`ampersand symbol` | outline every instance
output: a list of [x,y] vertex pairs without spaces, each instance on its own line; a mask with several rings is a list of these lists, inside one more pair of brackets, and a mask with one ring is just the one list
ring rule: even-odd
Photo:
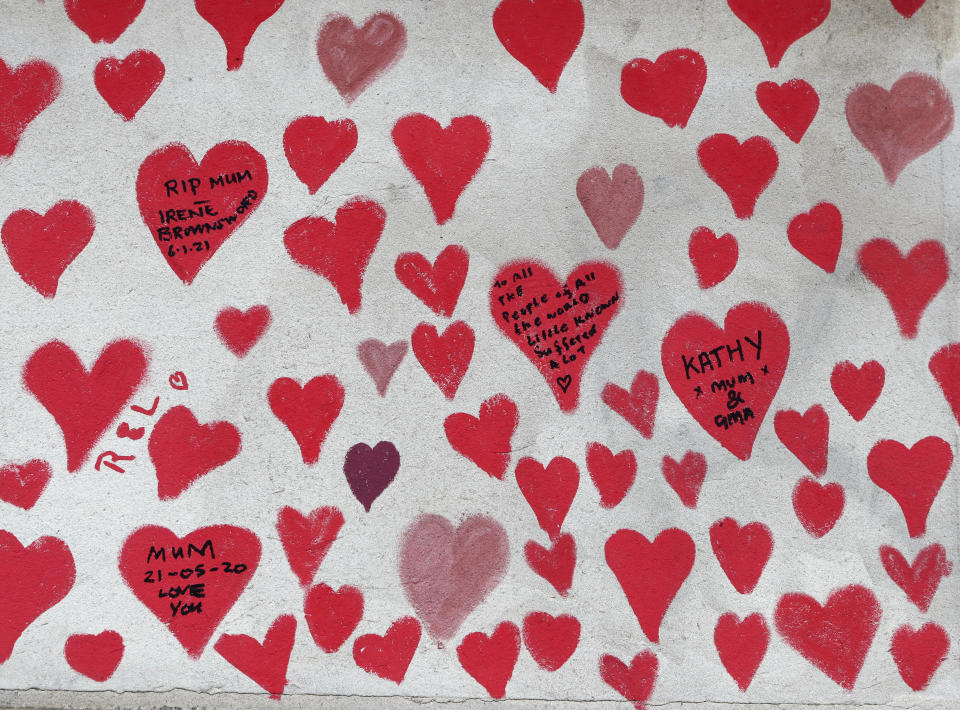
[[744,401],[741,396],[740,393],[735,390],[730,390],[728,393],[728,400],[726,404],[728,410],[734,410],[740,405],[744,403]]

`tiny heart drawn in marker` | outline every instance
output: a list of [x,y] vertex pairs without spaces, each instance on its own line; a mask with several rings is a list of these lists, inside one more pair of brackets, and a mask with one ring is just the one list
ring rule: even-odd
[[648,649],[637,654],[628,665],[615,656],[608,654],[602,655],[599,661],[599,673],[603,681],[626,699],[634,704],[635,710],[644,710],[646,702],[652,693],[658,673],[658,660],[655,654]]
[[239,69],[243,63],[245,51],[253,35],[261,24],[273,15],[283,4],[284,0],[245,0],[241,4],[231,0],[194,0],[195,7],[200,16],[210,24],[220,35],[226,49],[226,66],[228,71]]
[[834,273],[842,245],[843,223],[841,214],[836,206],[828,202],[821,202],[809,210],[794,217],[788,225],[787,233],[790,244],[801,254],[827,273]]
[[901,626],[894,633],[891,640],[890,652],[905,683],[914,691],[920,691],[926,688],[936,671],[947,657],[950,646],[949,636],[941,626],[929,622],[916,630],[908,625]]
[[387,388],[395,372],[407,353],[408,345],[406,341],[398,341],[388,345],[377,339],[373,338],[362,341],[357,348],[358,358],[366,371],[374,381],[378,394],[383,398],[386,394]]
[[821,538],[832,529],[843,513],[845,498],[843,487],[837,483],[822,484],[813,478],[805,477],[797,481],[792,496],[792,501],[796,516],[805,530],[815,539]]
[[113,43],[132,24],[144,7],[146,0],[65,0],[64,8],[68,17],[75,26],[87,35],[93,43]]
[[340,414],[344,401],[344,389],[335,375],[324,375],[312,378],[302,387],[295,379],[283,377],[274,381],[268,391],[268,401],[272,412],[290,431],[297,443],[304,463],[308,465],[316,464],[323,444],[330,429]]
[[34,506],[52,478],[52,468],[47,461],[39,459],[33,459],[21,464],[11,463],[0,466],[0,499],[28,511]]
[[399,281],[429,308],[438,315],[452,317],[468,273],[469,257],[467,250],[458,245],[448,245],[438,255],[432,265],[422,254],[414,252],[406,252],[399,255],[395,263],[395,273]]
[[826,474],[828,458],[829,428],[829,418],[822,405],[817,404],[812,406],[803,414],[794,410],[781,410],[774,416],[774,426],[776,434],[785,447],[798,458],[811,473],[818,477]]
[[344,462],[343,470],[349,486],[358,501],[368,513],[373,503],[393,481],[399,469],[400,463],[400,455],[395,445],[388,441],[381,441],[372,448],[364,443],[356,444],[348,450]]
[[931,357],[928,364],[928,368],[939,386],[956,420],[960,425],[960,343],[951,343],[939,348]]
[[353,647],[353,656],[357,666],[368,672],[400,685],[403,681],[418,647],[422,632],[420,623],[416,618],[408,616],[395,621],[383,636],[375,634],[364,634],[355,639]]
[[923,612],[927,612],[943,577],[951,574],[953,565],[948,559],[943,545],[935,542],[919,551],[912,565],[908,563],[906,559],[900,551],[889,545],[884,545],[879,548],[879,555],[884,568],[893,581],[904,591],[908,599]]
[[505,621],[500,623],[489,636],[478,631],[466,635],[457,648],[457,655],[464,670],[482,686],[492,698],[501,699],[505,696],[506,686],[512,676],[519,654],[521,646],[520,631],[514,623]]
[[534,458],[524,457],[518,462],[515,473],[518,486],[534,513],[540,526],[554,542],[558,538],[564,521],[571,506],[579,485],[579,470],[573,461],[564,457],[555,457],[545,467]]
[[362,619],[364,610],[364,598],[362,592],[356,587],[345,585],[336,590],[323,582],[314,586],[307,592],[304,602],[304,614],[311,635],[317,646],[327,653],[334,653],[346,642]]
[[122,117],[124,121],[131,121],[160,85],[165,75],[165,67],[159,56],[147,50],[136,50],[123,59],[107,57],[100,60],[94,68],[94,83],[99,93],[114,112]]
[[504,48],[518,61],[529,70],[536,80],[554,94],[563,71],[579,44],[584,30],[584,12],[581,0],[502,0],[494,11],[492,19],[494,31]]
[[402,56],[406,47],[406,30],[400,19],[390,13],[379,12],[368,17],[361,28],[357,28],[350,17],[342,14],[332,14],[327,17],[318,32],[316,46],[319,62],[325,75],[349,105],[378,77],[394,65]]
[[715,134],[701,141],[697,150],[698,159],[702,168],[709,178],[719,186],[727,196],[737,218],[747,219],[753,216],[755,206],[761,194],[773,180],[779,165],[777,153],[772,143],[766,137],[754,136],[741,143],[733,136],[728,134]]
[[862,421],[878,399],[883,389],[885,378],[885,371],[882,365],[876,361],[871,360],[858,367],[850,361],[839,362],[833,368],[830,381],[832,390],[840,403],[848,412],[855,421]]
[[315,575],[337,537],[344,523],[344,517],[341,511],[333,506],[323,506],[315,509],[306,515],[291,507],[285,506],[279,510],[276,526],[277,533],[292,571],[297,577],[301,587],[309,587],[312,583]]
[[634,482],[637,470],[637,463],[635,453],[628,449],[614,455],[610,449],[601,443],[593,442],[587,444],[586,455],[586,463],[589,475],[600,495],[600,506],[609,509],[617,506],[624,498]]
[[21,64],[11,71],[4,62],[0,59],[0,158],[6,158],[13,155],[22,135],[30,123],[58,97],[61,87],[61,77],[55,67],[42,60],[34,60]]
[[533,658],[541,668],[549,672],[556,671],[566,663],[576,650],[580,640],[581,624],[577,618],[569,614],[553,616],[545,612],[531,612],[524,617],[522,627],[523,642]]
[[214,328],[221,342],[235,355],[240,358],[245,357],[267,330],[271,323],[271,311],[266,305],[255,305],[244,311],[234,307],[223,308],[215,318]]
[[794,0],[782,3],[771,3],[766,0],[728,0],[728,5],[735,15],[755,33],[761,42],[771,68],[777,67],[788,48],[795,42],[821,25],[827,17],[831,8],[831,0]]
[[506,394],[497,394],[487,399],[481,404],[478,417],[465,413],[453,413],[444,420],[444,431],[451,446],[455,451],[474,463],[487,474],[499,480],[503,479],[510,462],[512,449],[512,437],[519,423],[519,414],[515,403]]
[[351,119],[343,119],[329,122],[321,116],[301,116],[290,123],[285,130],[283,138],[284,151],[288,162],[300,181],[306,185],[311,195],[315,193],[353,152],[357,144],[357,132],[356,125]]
[[79,673],[97,682],[104,682],[112,676],[122,659],[125,648],[122,636],[117,631],[107,630],[97,634],[75,634],[68,637],[64,647],[64,656],[69,666]]
[[691,49],[679,48],[661,54],[655,61],[641,58],[634,59],[623,66],[621,73],[621,94],[626,103],[638,111],[662,119],[667,126],[685,128],[690,117],[702,93],[707,77],[707,68],[702,55]]
[[532,571],[549,582],[562,597],[566,597],[572,584],[576,561],[576,548],[575,541],[572,535],[564,532],[552,544],[550,548],[546,548],[534,541],[529,541],[525,544],[524,551],[526,560]]
[[770,636],[768,627],[762,615],[758,613],[750,614],[741,620],[734,612],[726,612],[719,618],[714,631],[714,643],[722,664],[741,690],[745,692],[751,683],[759,666],[767,651]]
[[771,81],[762,82],[756,86],[756,98],[761,109],[791,141],[799,144],[818,111],[820,103],[819,95],[811,85],[802,79],[793,79],[779,85]]
[[602,243],[609,249],[617,248],[640,214],[643,206],[644,188],[642,180],[634,167],[626,164],[619,164],[614,168],[612,178],[604,167],[596,166],[584,171],[577,180],[576,193],[579,201]]
[[665,480],[678,496],[684,506],[692,509],[696,508],[699,496],[707,471],[707,459],[702,453],[687,451],[679,462],[669,456],[663,456],[661,471]]
[[295,638],[297,623],[295,616],[287,614],[277,617],[268,630],[262,643],[247,634],[222,634],[214,646],[214,650],[232,665],[269,693],[272,699],[279,700],[287,684],[286,674]]
[[735,237],[731,233],[726,233],[719,237],[709,228],[701,226],[692,231],[688,245],[688,255],[694,270],[699,287],[704,290],[714,287],[726,279],[736,267],[739,256],[739,246]]
[[721,567],[735,589],[742,594],[750,594],[754,589],[771,555],[773,548],[773,538],[769,527],[759,522],[752,522],[741,527],[735,519],[727,517],[713,523],[709,532],[712,549]]

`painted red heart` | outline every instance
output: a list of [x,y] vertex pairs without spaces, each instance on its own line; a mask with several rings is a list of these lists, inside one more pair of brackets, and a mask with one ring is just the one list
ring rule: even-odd
[[662,53],[654,62],[643,58],[635,58],[623,66],[621,73],[621,95],[628,105],[640,112],[659,118],[668,126],[685,128],[689,119],[701,96],[707,77],[707,68],[702,55],[691,49],[679,48]]
[[319,29],[316,46],[319,62],[326,77],[335,87],[346,102],[351,103],[382,74],[398,62],[406,49],[406,30],[400,19],[390,13],[379,12],[370,16],[359,30],[348,16],[340,14],[329,15]]
[[572,584],[576,561],[576,550],[575,541],[572,535],[568,533],[563,533],[552,544],[550,548],[546,548],[534,541],[528,541],[524,548],[525,558],[532,571],[546,580],[562,597],[566,597]]
[[327,653],[334,653],[346,642],[362,619],[364,608],[364,598],[362,592],[356,587],[345,585],[336,590],[324,583],[319,583],[311,588],[306,594],[304,604],[304,612],[309,631],[317,646]]
[[829,427],[829,418],[822,405],[816,404],[807,409],[803,414],[794,410],[782,410],[777,412],[774,418],[774,426],[776,434],[785,447],[798,458],[811,473],[818,477],[826,474],[828,459]]
[[297,623],[295,616],[287,614],[277,617],[268,630],[262,643],[247,634],[222,634],[214,646],[214,650],[232,665],[269,693],[272,699],[279,700],[287,684],[286,674],[295,638]]
[[835,364],[831,374],[831,387],[840,404],[844,407],[855,421],[862,421],[878,399],[883,389],[885,378],[885,372],[883,366],[876,361],[871,360],[866,362],[859,368],[850,361],[845,361]]
[[563,71],[579,44],[584,30],[584,11],[580,0],[502,0],[495,9],[492,18],[494,31],[504,48],[518,61],[529,70],[536,80],[554,94]]
[[835,205],[829,202],[821,202],[809,210],[794,217],[788,225],[787,234],[789,242],[798,252],[827,273],[834,273],[842,244],[843,223],[841,213]]
[[465,321],[456,321],[448,325],[441,336],[434,325],[426,323],[418,323],[411,336],[411,345],[415,356],[425,371],[447,399],[453,399],[469,367],[474,352],[475,338],[473,329]]
[[335,288],[343,304],[347,306],[349,313],[354,314],[360,310],[362,297],[361,292],[364,274],[384,229],[386,214],[382,206],[369,198],[358,196],[349,200],[337,210],[334,222],[322,217],[307,217],[294,222],[284,231],[284,245],[289,255],[294,262],[328,280]]
[[679,462],[668,456],[663,457],[661,471],[665,480],[676,493],[684,506],[692,509],[696,508],[701,488],[707,472],[707,461],[705,456],[699,452],[687,451]]
[[268,390],[268,401],[272,412],[286,426],[297,442],[304,464],[316,465],[323,444],[330,429],[340,413],[344,400],[344,388],[335,375],[324,375],[313,378],[301,387],[297,381],[286,377],[275,380]]
[[429,308],[437,314],[446,317],[452,317],[467,276],[469,265],[469,256],[467,250],[458,245],[448,245],[438,255],[432,265],[422,254],[414,252],[406,252],[399,255],[395,263],[395,273],[399,281]]
[[487,474],[501,481],[509,466],[512,448],[511,439],[519,423],[519,414],[515,403],[506,394],[497,394],[487,399],[481,404],[478,417],[465,413],[453,413],[444,420],[444,431],[451,446],[455,451],[474,463]]
[[890,0],[893,8],[905,18],[910,18],[923,6],[926,0]]
[[22,374],[24,385],[54,418],[63,433],[67,454],[67,471],[72,472],[79,470],[98,441],[143,382],[147,371],[147,357],[141,345],[132,340],[117,340],[104,347],[91,370],[87,371],[74,351],[62,341],[52,341],[38,348],[25,363]]
[[905,257],[893,242],[886,239],[878,238],[865,243],[858,252],[858,264],[867,279],[879,288],[889,302],[902,336],[908,338],[916,337],[920,320],[925,310],[945,285],[949,275],[948,256],[942,244],[934,239],[915,244]]
[[271,311],[266,305],[255,305],[244,311],[234,307],[225,308],[220,311],[215,319],[214,328],[221,342],[233,353],[240,358],[245,357],[266,331],[271,323]]
[[356,124],[348,118],[328,122],[324,117],[314,116],[301,116],[290,123],[284,131],[283,141],[284,151],[291,168],[301,182],[307,186],[310,194],[315,194],[337,169],[355,150],[357,143],[357,133]]
[[400,685],[403,681],[410,664],[415,654],[421,638],[421,625],[416,618],[408,616],[395,621],[383,636],[375,634],[364,634],[354,639],[353,656],[357,666],[368,672]]
[[524,457],[518,462],[515,473],[517,482],[521,492],[533,511],[541,528],[546,532],[552,541],[556,541],[560,533],[563,523],[575,497],[579,483],[579,470],[573,461],[564,457],[555,457],[545,467],[534,458]]
[[97,90],[112,110],[126,121],[131,121],[157,89],[164,78],[165,67],[161,59],[155,54],[147,50],[136,50],[122,60],[114,57],[105,57],[98,62],[94,70],[94,83]]
[[21,64],[11,71],[4,62],[0,59],[0,158],[6,158],[13,155],[22,135],[30,123],[58,97],[61,87],[61,78],[59,72],[50,64],[41,60],[34,60]]
[[581,624],[577,618],[569,614],[553,616],[545,612],[532,612],[523,617],[522,634],[524,644],[539,667],[549,672],[556,671],[566,663],[576,650],[580,640]]
[[930,358],[928,368],[939,386],[956,420],[960,425],[960,343],[951,343],[939,348]]
[[61,601],[72,588],[75,580],[75,570],[74,559],[68,546],[60,539],[46,536],[38,538],[28,546],[23,546],[15,536],[6,530],[0,530],[0,578],[5,582],[0,588],[0,606],[4,612],[0,620],[0,664],[9,659],[20,636],[39,616]]
[[224,141],[213,146],[198,164],[190,150],[183,144],[173,143],[152,152],[141,164],[137,176],[136,189],[141,215],[163,257],[174,272],[186,285],[192,283],[201,269],[245,220],[257,209],[267,191],[268,173],[265,158],[247,143],[240,141]]
[[345,521],[342,513],[337,507],[331,506],[318,507],[305,515],[288,505],[279,510],[276,526],[277,533],[292,571],[296,575],[301,586],[305,588],[311,585],[315,575],[337,537]]
[[614,573],[646,637],[655,643],[659,642],[660,625],[670,605],[692,569],[695,556],[695,545],[689,534],[677,528],[664,530],[651,542],[637,531],[626,529],[619,530],[609,537],[605,545],[605,557],[608,565]]
[[509,563],[509,543],[504,527],[492,518],[481,515],[473,515],[463,519],[458,528],[440,515],[420,515],[404,531],[400,542],[399,573],[404,593],[431,636],[441,642],[451,639],[467,617],[500,583]]
[[792,495],[792,501],[796,516],[807,533],[816,539],[823,537],[832,529],[843,513],[845,498],[843,487],[837,483],[822,484],[811,478],[805,477],[798,480]]
[[761,42],[771,68],[777,67],[788,48],[795,42],[821,25],[828,16],[831,6],[830,0],[794,0],[782,3],[771,3],[766,0],[728,0],[728,5],[735,15],[755,33]]
[[606,509],[616,507],[624,498],[634,482],[637,470],[636,456],[633,451],[626,449],[614,455],[609,448],[597,441],[587,444],[586,455],[586,465],[590,476],[600,495],[600,506]]
[[714,643],[721,661],[728,674],[733,678],[742,692],[746,691],[750,685],[760,664],[765,656],[769,643],[769,630],[763,616],[758,613],[752,613],[741,620],[734,612],[727,612],[720,616],[714,630]]
[[155,466],[160,500],[170,500],[178,497],[199,479],[235,458],[240,453],[241,439],[238,429],[227,421],[218,421],[201,425],[188,407],[180,405],[171,408],[159,419],[150,434],[148,449],[151,460]]
[[64,8],[69,19],[95,43],[101,42],[112,43],[131,25],[144,7],[145,0],[65,0]]
[[721,567],[735,589],[741,594],[750,594],[754,589],[771,555],[774,546],[772,534],[768,526],[760,522],[752,522],[741,527],[735,519],[727,517],[716,521],[710,528],[709,532],[712,549]]
[[64,647],[64,655],[69,666],[79,673],[97,682],[104,682],[112,676],[122,659],[125,648],[122,636],[117,631],[107,630],[97,634],[75,634],[68,637]]
[[832,591],[822,607],[812,596],[800,593],[789,593],[782,596],[776,606],[774,617],[776,629],[788,644],[825,675],[846,690],[853,689],[879,624],[882,612],[880,605],[872,591],[861,585],[850,585]]
[[506,686],[512,676],[519,654],[521,646],[520,632],[515,624],[506,621],[500,623],[489,636],[480,632],[474,632],[466,635],[457,648],[457,656],[464,670],[482,686],[492,698],[501,699],[505,696]]
[[33,459],[21,464],[11,463],[0,466],[0,499],[28,511],[34,506],[52,478],[52,468],[47,461],[39,459]]
[[220,35],[226,49],[226,70],[238,70],[243,63],[245,51],[253,35],[261,24],[273,15],[283,4],[284,0],[245,0],[241,4],[230,0],[195,0],[195,7],[200,16],[210,24]]
[[260,540],[251,530],[230,525],[218,525],[199,528],[181,538],[165,527],[148,525],[136,530],[125,539],[119,557],[119,570],[125,582],[133,593],[168,629],[193,659],[199,658],[220,623],[237,601],[257,569],[261,554]]
[[404,164],[423,188],[435,215],[437,224],[443,225],[453,216],[458,199],[479,170],[490,148],[491,138],[489,126],[477,116],[467,115],[453,118],[446,128],[429,116],[422,114],[410,114],[399,119],[394,126],[391,135]]
[[905,167],[914,160],[933,149],[951,132],[954,122],[954,108],[948,89],[933,76],[908,71],[894,83],[889,91],[875,84],[861,84],[854,88],[847,97],[845,110],[848,124],[854,136],[874,157],[880,165],[888,184],[893,185]]
[[604,167],[598,166],[590,168],[582,173],[577,182],[576,193],[581,205],[602,243],[609,249],[617,248],[640,214],[643,206],[644,189],[642,180],[634,167],[626,164],[619,164],[614,168],[612,179]]
[[720,187],[727,196],[738,219],[752,218],[758,198],[772,181],[779,166],[779,160],[773,144],[766,137],[754,136],[741,143],[733,136],[728,134],[715,134],[701,141],[697,150],[698,159],[707,176]]
[[923,612],[927,612],[943,578],[952,572],[953,563],[948,560],[944,546],[939,543],[934,543],[920,550],[911,565],[899,550],[889,545],[884,545],[879,548],[879,554],[883,567],[891,578],[905,593],[908,599]]
[[894,633],[891,640],[890,652],[905,683],[914,691],[920,691],[925,689],[941,664],[946,660],[950,646],[949,636],[941,626],[928,622],[916,630],[908,625],[901,626]]
[[733,307],[727,312],[723,329],[702,314],[688,313],[675,322],[661,342],[661,360],[666,378],[674,392],[697,422],[726,449],[742,460],[749,459],[759,428],[778,390],[788,363],[790,348],[790,337],[786,326],[775,311],[764,303],[746,302]]
[[658,660],[655,654],[649,650],[644,650],[636,655],[632,660],[629,666],[615,656],[608,654],[602,655],[599,661],[599,672],[602,680],[626,699],[634,704],[635,710],[645,710],[647,701],[652,693],[658,673]]
[[761,82],[756,88],[756,98],[761,109],[786,136],[795,143],[799,144],[817,113],[820,103],[819,95],[809,83],[802,79],[793,79],[781,84],[770,81]]
[[406,341],[397,341],[388,345],[377,339],[372,338],[362,341],[357,348],[358,358],[366,371],[374,381],[378,394],[383,398],[386,394],[387,388],[395,372],[407,353],[408,345]]
[[941,438],[930,436],[918,441],[910,448],[894,440],[881,440],[874,445],[867,458],[867,469],[871,481],[891,495],[902,510],[910,537],[915,538],[925,534],[928,514],[953,462],[953,453],[949,443]]
[[719,237],[709,228],[701,226],[693,230],[688,245],[688,254],[696,276],[699,287],[704,290],[714,287],[726,279],[737,265],[739,254],[739,246],[737,240],[732,234],[726,233]]
[[659,396],[659,382],[654,374],[644,371],[639,371],[634,377],[629,391],[613,383],[607,383],[602,390],[601,397],[602,401],[625,419],[646,439],[652,438],[657,404]]
[[16,210],[8,216],[0,230],[0,238],[13,268],[26,284],[33,288],[45,298],[53,298],[56,294],[60,278],[68,267],[89,243],[95,229],[95,219],[91,210],[79,202],[63,199],[55,204],[43,215],[28,209]]

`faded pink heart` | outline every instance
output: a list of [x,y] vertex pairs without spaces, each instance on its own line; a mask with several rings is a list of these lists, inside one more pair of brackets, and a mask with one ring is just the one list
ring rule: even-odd
[[324,73],[345,100],[350,104],[379,76],[400,59],[406,47],[406,31],[402,22],[394,15],[380,11],[368,18],[361,28],[357,29],[352,20],[345,15],[335,14],[329,17],[320,28],[317,39],[317,55]]
[[578,199],[602,242],[610,249],[617,248],[640,214],[643,206],[644,190],[642,180],[634,167],[626,164],[619,164],[614,169],[612,178],[603,166],[596,166],[587,170],[579,177],[576,190]]
[[368,339],[361,342],[357,348],[357,354],[361,363],[374,382],[378,393],[381,397],[385,396],[388,385],[398,367],[408,351],[408,345],[406,341],[398,341],[388,345],[377,339]]

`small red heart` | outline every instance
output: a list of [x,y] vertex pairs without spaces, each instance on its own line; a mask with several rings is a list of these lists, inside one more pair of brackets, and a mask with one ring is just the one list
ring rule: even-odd
[[771,3],[766,0],[728,0],[728,5],[735,15],[755,33],[760,40],[771,68],[777,67],[788,48],[795,42],[821,25],[828,16],[831,6],[830,0],[792,0],[788,2]]
[[271,322],[271,311],[266,305],[255,305],[244,311],[234,307],[223,308],[218,314],[215,320],[214,327],[218,336],[225,346],[239,358],[245,357],[266,331]]
[[926,0],[891,0],[892,7],[905,18],[910,18],[923,6]]
[[420,641],[422,631],[420,623],[416,618],[408,616],[395,621],[383,636],[375,634],[363,634],[354,640],[353,655],[356,665],[368,672],[400,685],[403,681],[408,668],[413,659]]
[[566,613],[555,617],[545,612],[532,612],[525,616],[522,626],[523,642],[533,658],[542,669],[551,672],[556,671],[566,663],[576,650],[580,640],[581,624],[577,618]]
[[305,597],[304,606],[305,618],[311,635],[318,647],[328,653],[335,653],[352,634],[363,617],[364,601],[362,592],[355,587],[345,585],[336,590],[322,582],[310,588]]
[[451,446],[455,451],[474,463],[487,474],[502,481],[509,465],[511,454],[511,440],[519,422],[518,410],[514,402],[506,394],[497,394],[484,401],[480,406],[478,418],[466,413],[453,413],[444,420],[444,431]]
[[766,137],[754,136],[741,143],[734,136],[727,134],[715,134],[701,141],[697,150],[698,159],[707,176],[720,187],[727,196],[738,219],[752,218],[757,200],[772,181],[778,168],[779,160],[773,144]]
[[52,478],[52,468],[46,460],[33,459],[21,464],[12,463],[0,466],[0,499],[28,511],[34,506]]
[[804,477],[798,481],[793,492],[792,500],[796,516],[808,534],[818,540],[829,532],[843,513],[845,499],[843,487],[839,483],[821,484],[815,479]]
[[583,209],[601,240],[608,249],[617,248],[640,214],[643,206],[644,189],[642,180],[634,167],[626,164],[618,164],[614,169],[612,178],[602,166],[595,166],[583,172],[577,182],[576,193]]
[[58,97],[61,87],[61,78],[59,72],[50,64],[41,60],[33,60],[19,65],[13,71],[0,59],[0,116],[5,117],[0,123],[0,158],[5,158],[13,155],[22,135],[30,123]]
[[482,685],[491,697],[501,699],[505,696],[506,686],[510,679],[519,656],[521,645],[520,632],[515,624],[506,621],[498,624],[493,633],[489,636],[480,632],[474,632],[466,635],[457,648],[457,656],[464,670],[481,685]]
[[195,0],[195,7],[200,16],[210,24],[220,34],[226,49],[226,66],[228,71],[239,69],[243,63],[245,51],[257,28],[280,8],[285,0],[245,0],[241,4],[230,0]]
[[785,447],[799,459],[813,475],[820,477],[826,473],[828,460],[829,418],[821,404],[811,406],[803,415],[795,410],[781,410],[774,416],[774,426],[776,434]]
[[530,568],[538,575],[548,581],[561,596],[566,597],[572,584],[576,561],[576,550],[575,541],[572,535],[564,532],[552,544],[550,548],[546,548],[534,541],[528,541],[524,549],[525,557]]
[[272,412],[290,431],[297,443],[304,463],[308,465],[316,464],[323,444],[330,429],[340,413],[344,400],[344,388],[334,374],[314,377],[301,387],[297,381],[286,377],[275,380],[268,390],[268,401]]
[[458,245],[448,245],[438,255],[432,265],[422,254],[414,252],[406,252],[399,255],[395,263],[395,274],[400,282],[436,314],[446,317],[452,317],[467,276],[469,265],[469,256],[467,250]]
[[732,234],[726,233],[719,237],[709,228],[701,226],[692,231],[688,246],[688,254],[700,288],[704,290],[714,287],[726,279],[737,265],[739,254],[739,247],[736,239]]
[[278,615],[266,633],[263,644],[247,634],[222,634],[213,648],[227,661],[269,693],[272,699],[279,700],[287,684],[286,674],[295,638],[297,623],[294,615]]
[[889,545],[884,545],[879,548],[880,558],[884,568],[893,581],[906,593],[907,598],[923,612],[927,612],[943,578],[951,573],[953,565],[948,559],[943,544],[935,543],[921,549],[911,566],[900,551]]
[[455,321],[446,328],[441,336],[433,324],[420,323],[414,330],[411,336],[411,344],[414,354],[426,372],[447,399],[453,399],[469,367],[474,350],[475,340],[473,329],[465,321]]
[[601,399],[612,409],[619,414],[645,438],[650,439],[653,433],[656,409],[659,396],[659,382],[654,374],[640,370],[634,377],[629,392],[615,383],[607,383],[602,390]]
[[602,680],[633,704],[636,710],[645,710],[647,701],[652,693],[658,673],[658,660],[655,654],[649,650],[644,650],[636,655],[628,666],[617,657],[607,654],[602,655],[599,662],[599,672]]
[[894,440],[881,440],[874,445],[867,458],[867,466],[869,477],[876,485],[890,494],[901,508],[911,538],[920,537],[926,532],[926,521],[931,507],[948,473],[953,460],[953,453],[949,443],[939,437],[931,436],[918,441],[910,448]]
[[580,0],[502,0],[494,11],[492,20],[495,33],[506,50],[533,74],[537,81],[552,93],[556,92],[558,83],[564,69],[580,42],[584,29],[584,12]]
[[793,79],[779,85],[771,81],[761,82],[756,88],[756,98],[763,112],[795,143],[799,143],[815,117],[820,105],[819,95],[811,85],[802,79]]
[[574,462],[564,457],[555,457],[545,467],[533,458],[525,457],[518,462],[515,473],[517,482],[521,492],[533,511],[541,528],[546,532],[552,541],[556,541],[577,491],[579,482],[579,470]]
[[104,682],[112,676],[122,659],[124,651],[124,644],[122,636],[117,631],[107,630],[97,634],[75,634],[68,637],[64,647],[65,658],[70,667],[79,673],[97,682]]
[[696,508],[701,488],[707,472],[707,459],[702,453],[687,451],[679,463],[669,456],[663,456],[661,471],[665,480],[676,493],[684,506],[692,509]]
[[112,43],[131,25],[144,7],[145,0],[65,0],[64,8],[68,17],[75,26],[86,34],[93,43],[103,42]]
[[288,505],[279,510],[276,529],[291,569],[297,577],[301,587],[311,586],[315,575],[344,524],[344,516],[338,508],[333,506],[323,506],[315,509],[306,516]]
[[884,386],[885,374],[883,366],[875,360],[866,362],[859,368],[849,361],[845,361],[835,364],[831,374],[831,387],[838,400],[856,422],[862,421],[879,397]]
[[960,425],[960,343],[951,343],[940,348],[931,356],[928,366],[930,371],[940,388],[956,420]]
[[713,523],[709,532],[713,551],[724,572],[736,590],[742,594],[750,594],[754,589],[771,555],[773,548],[773,538],[769,527],[759,522],[752,522],[741,527],[735,519],[727,517]]
[[746,691],[754,678],[755,674],[767,651],[770,636],[768,627],[762,615],[758,613],[750,614],[742,620],[734,612],[727,612],[720,616],[714,630],[714,643],[723,666],[735,681],[742,692]]
[[332,14],[327,17],[318,32],[316,46],[319,62],[325,75],[348,104],[353,102],[375,79],[399,61],[406,48],[406,30],[400,19],[390,13],[379,12],[370,16],[359,30],[354,24],[351,18],[342,14]]
[[587,444],[586,457],[586,463],[589,474],[600,495],[600,506],[607,509],[615,507],[622,501],[634,482],[637,469],[636,457],[633,451],[626,449],[614,455],[608,447],[596,442]]
[[315,193],[353,152],[357,144],[357,132],[356,125],[351,119],[343,119],[329,122],[322,117],[316,116],[301,116],[290,123],[285,130],[283,138],[284,151],[288,162],[300,181],[306,185],[311,195]]
[[941,626],[929,622],[915,630],[907,624],[899,627],[892,636],[890,652],[905,683],[914,691],[920,691],[926,688],[936,671],[947,657],[950,646],[949,636]]
[[842,244],[843,223],[841,214],[836,206],[828,202],[820,202],[809,211],[795,216],[788,225],[787,233],[790,244],[801,254],[828,273],[834,273]]
[[702,55],[691,49],[679,48],[662,53],[655,61],[641,58],[634,59],[623,66],[621,73],[621,95],[628,105],[640,112],[662,119],[667,126],[685,128],[689,119],[701,96],[707,77],[707,68]]
[[161,59],[155,54],[147,50],[136,50],[122,60],[114,57],[107,57],[100,60],[94,70],[94,83],[98,91],[112,110],[126,121],[131,121],[157,89],[164,78],[165,67]]

